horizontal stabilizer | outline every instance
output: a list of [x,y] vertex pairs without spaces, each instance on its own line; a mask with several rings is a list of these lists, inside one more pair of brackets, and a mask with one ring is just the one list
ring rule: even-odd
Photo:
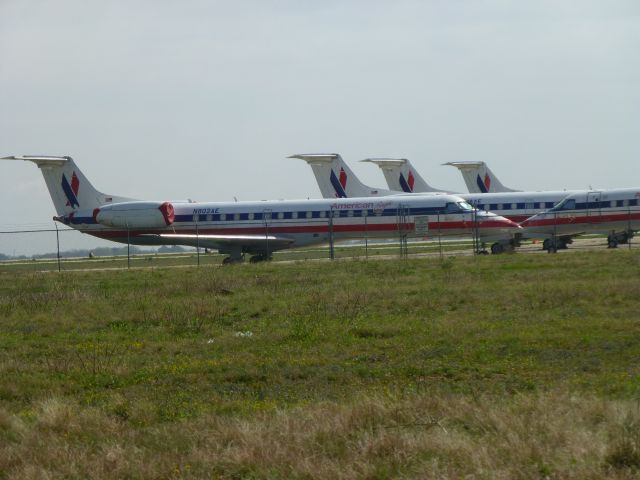
[[39,167],[46,166],[61,166],[70,161],[72,159],[69,157],[47,156],[31,156],[21,155],[19,156],[13,156],[1,157],[0,160],[15,160],[30,161],[34,163]]
[[315,163],[327,163],[329,164],[341,158],[340,154],[331,153],[326,154],[298,154],[289,156],[288,158],[300,159],[305,161],[310,164]]
[[392,167],[390,166],[397,167],[402,166],[407,164],[408,159],[404,158],[368,158],[360,161],[365,162],[373,163],[377,165],[383,169],[387,166]]

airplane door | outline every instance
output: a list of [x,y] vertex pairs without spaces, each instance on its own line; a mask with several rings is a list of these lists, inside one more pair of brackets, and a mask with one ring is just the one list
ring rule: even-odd
[[596,224],[600,222],[601,210],[600,204],[601,198],[601,192],[588,192],[587,195],[587,220],[590,225]]

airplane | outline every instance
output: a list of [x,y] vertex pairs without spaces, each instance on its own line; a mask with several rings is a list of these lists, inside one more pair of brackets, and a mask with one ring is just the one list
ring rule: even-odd
[[522,191],[509,188],[503,185],[495,175],[483,161],[460,161],[456,162],[449,162],[442,164],[452,166],[459,169],[463,177],[469,193],[492,193],[515,192]]
[[545,236],[549,239],[551,247],[550,251],[557,251],[557,243],[556,239],[560,236],[572,236],[587,233],[604,233],[608,235],[607,240],[609,248],[615,248],[620,243],[626,243],[634,236],[634,232],[640,230],[640,189],[616,189],[612,190],[575,192],[569,195],[560,203],[551,209],[537,214],[522,222],[521,225],[527,232]]
[[[581,191],[551,191],[529,192],[480,193],[456,194],[479,210],[492,212],[518,223],[522,222],[534,215],[552,208],[558,204],[569,195],[579,193]],[[374,196],[398,195],[393,190],[375,189],[363,184],[348,167],[339,154],[299,154],[288,157],[305,160],[312,168],[322,194],[326,199],[337,196],[344,197],[362,197],[371,196],[369,192],[376,192]],[[562,235],[555,239],[554,245],[546,234],[539,237],[543,240],[543,249],[548,251],[552,248],[565,249],[572,241],[573,235]],[[503,240],[494,242],[490,247],[491,253],[498,254],[518,246],[517,242]],[[340,183],[340,190],[334,187],[335,183],[329,179],[336,177],[335,172],[340,172],[340,178],[345,181]],[[534,230],[524,230],[522,238],[536,238]],[[621,233],[614,233],[619,244],[625,242],[625,236]],[[415,193],[406,193],[407,197]]]
[[8,156],[0,159],[29,161],[40,167],[57,213],[54,220],[87,234],[117,242],[139,245],[183,245],[213,249],[227,255],[223,263],[243,262],[246,253],[252,262],[268,260],[274,251],[355,238],[396,238],[400,235],[415,236],[418,224],[421,231],[436,232],[443,236],[468,236],[474,233],[482,239],[510,239],[522,229],[511,221],[491,213],[477,212],[464,199],[449,195],[424,195],[375,198],[353,198],[310,200],[235,202],[197,202],[145,201],[105,194],[95,189],[70,156]]

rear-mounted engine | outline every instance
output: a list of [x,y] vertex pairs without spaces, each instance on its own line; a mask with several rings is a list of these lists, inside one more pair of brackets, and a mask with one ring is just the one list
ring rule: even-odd
[[174,208],[172,204],[168,202],[141,202],[127,202],[103,206],[94,210],[93,215],[95,222],[109,227],[134,229],[163,228],[174,223],[175,217]]

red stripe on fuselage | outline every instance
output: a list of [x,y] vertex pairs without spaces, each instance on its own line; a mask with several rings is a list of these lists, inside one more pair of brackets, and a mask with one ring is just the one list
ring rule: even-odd
[[522,226],[525,227],[550,226],[557,225],[594,224],[613,222],[617,222],[635,220],[640,220],[640,212],[636,213],[595,215],[568,217],[557,217],[533,219],[523,222]]
[[[106,239],[127,237],[127,233],[131,236],[170,233],[182,234],[219,235],[255,234],[262,235],[266,233],[273,234],[298,234],[329,233],[329,224],[321,225],[287,226],[232,227],[226,228],[200,228],[196,231],[193,227],[182,229],[144,230],[133,230],[129,232],[121,230],[106,230],[94,231],[86,230],[83,232]],[[382,224],[368,223],[370,224],[333,224],[334,233],[355,232],[385,232],[401,230],[407,231],[414,229],[414,223],[396,224],[398,223]],[[455,222],[429,222],[429,231],[470,230],[477,226],[473,221],[457,221]],[[497,228],[501,229],[513,227],[506,222],[498,220],[487,220],[476,223],[479,229],[492,229]]]

